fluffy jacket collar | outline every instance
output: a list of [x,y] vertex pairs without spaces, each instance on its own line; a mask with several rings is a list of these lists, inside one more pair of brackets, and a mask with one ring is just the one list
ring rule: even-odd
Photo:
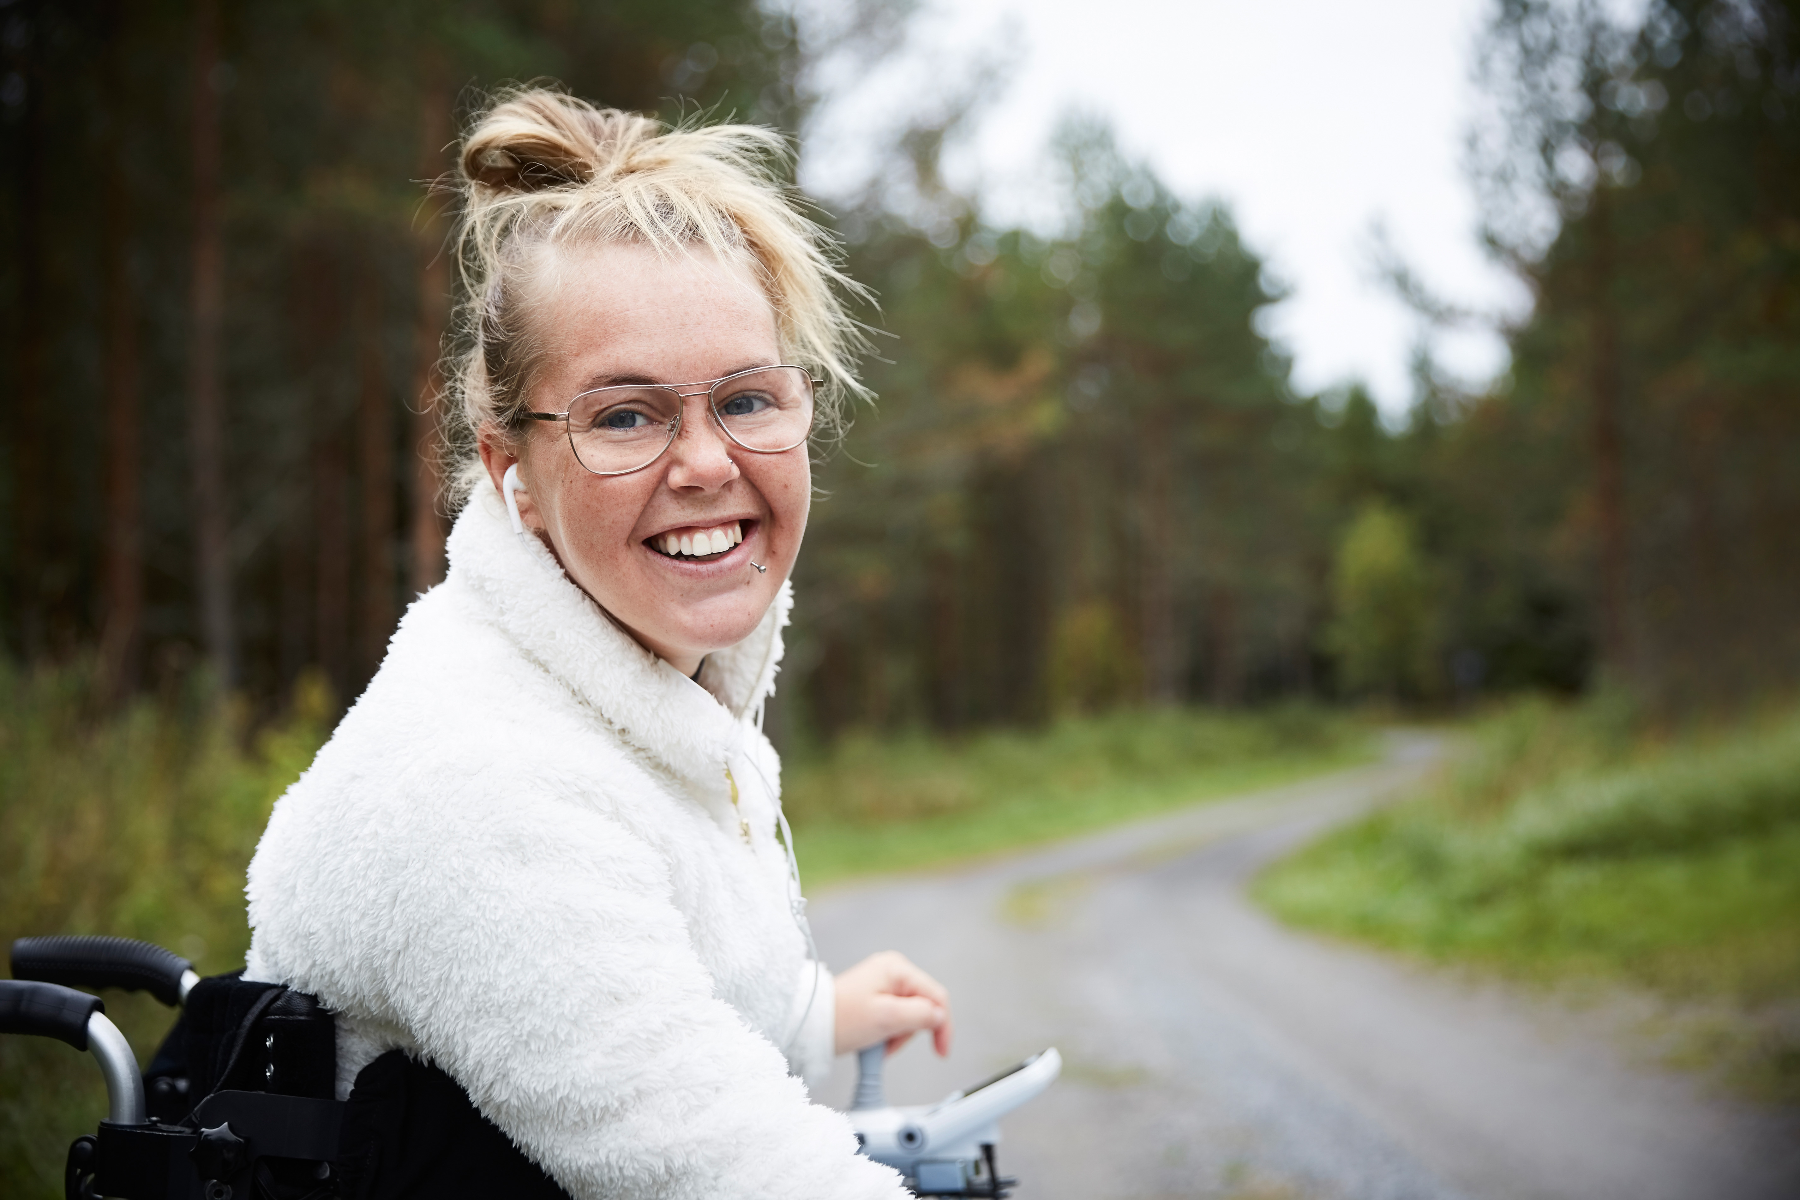
[[707,656],[697,683],[643,647],[612,620],[595,601],[569,579],[547,547],[537,537],[513,533],[502,500],[486,480],[458,517],[447,543],[451,571],[497,627],[532,662],[557,679],[632,745],[683,778],[715,777],[719,765],[741,751],[748,725],[760,725],[761,707],[772,690],[783,648],[782,628],[787,625],[792,604],[791,583],[785,581],[759,625],[742,642]]

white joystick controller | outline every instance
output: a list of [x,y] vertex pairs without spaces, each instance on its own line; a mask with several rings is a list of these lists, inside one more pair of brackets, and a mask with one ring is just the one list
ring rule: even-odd
[[859,1075],[848,1114],[863,1154],[898,1170],[915,1195],[1000,1200],[1015,1182],[998,1175],[993,1150],[1000,1139],[998,1119],[1041,1093],[1060,1074],[1061,1058],[1054,1047],[1034,1055],[971,1088],[954,1092],[935,1104],[897,1107],[886,1104],[882,1074],[886,1055],[885,1043],[877,1043],[858,1052]]

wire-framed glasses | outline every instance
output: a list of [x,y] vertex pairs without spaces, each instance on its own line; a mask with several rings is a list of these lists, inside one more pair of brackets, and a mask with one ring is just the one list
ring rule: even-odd
[[600,475],[623,475],[643,469],[658,459],[679,435],[686,397],[707,395],[709,409],[718,426],[733,443],[755,453],[780,453],[801,446],[810,434],[815,414],[814,388],[820,383],[804,368],[787,364],[742,371],[705,384],[675,385],[643,384],[612,385],[580,393],[563,413],[523,412],[520,419],[565,422],[570,445],[578,462],[589,472]]

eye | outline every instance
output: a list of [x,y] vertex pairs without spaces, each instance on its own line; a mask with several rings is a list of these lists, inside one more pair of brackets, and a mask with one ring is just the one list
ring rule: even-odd
[[571,415],[571,430],[578,435],[601,434],[618,436],[628,434],[646,434],[657,427],[666,426],[672,417],[663,417],[651,405],[634,401],[608,405],[591,414],[575,413]]
[[629,409],[616,408],[599,414],[593,428],[623,431],[642,427],[652,423],[651,418],[644,413]]
[[771,398],[765,393],[754,391],[744,391],[733,394],[720,404],[720,412],[722,416],[737,417],[753,415],[769,408],[772,404]]

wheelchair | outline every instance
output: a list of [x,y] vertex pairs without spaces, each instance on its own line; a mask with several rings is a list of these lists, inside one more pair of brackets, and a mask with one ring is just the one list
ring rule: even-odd
[[[0,980],[0,1033],[53,1037],[94,1056],[106,1083],[109,1112],[94,1134],[79,1135],[70,1146],[65,1169],[65,1200],[454,1200],[465,1197],[567,1200],[567,1194],[483,1115],[448,1074],[394,1049],[360,1070],[347,1100],[336,1099],[336,1033],[333,1015],[313,997],[281,985],[246,981],[240,971],[202,979],[187,960],[154,944],[111,936],[20,937],[11,947],[12,980]],[[1043,1091],[1060,1071],[1060,1056],[1052,1048],[932,1106],[886,1106],[881,1085],[882,1046],[865,1049],[850,1117],[863,1153],[898,1169],[914,1195],[1001,1200],[1017,1183],[996,1171],[997,1118]],[[80,988],[143,990],[180,1013],[149,1065],[140,1074],[131,1045],[105,1014],[103,1001]]]

